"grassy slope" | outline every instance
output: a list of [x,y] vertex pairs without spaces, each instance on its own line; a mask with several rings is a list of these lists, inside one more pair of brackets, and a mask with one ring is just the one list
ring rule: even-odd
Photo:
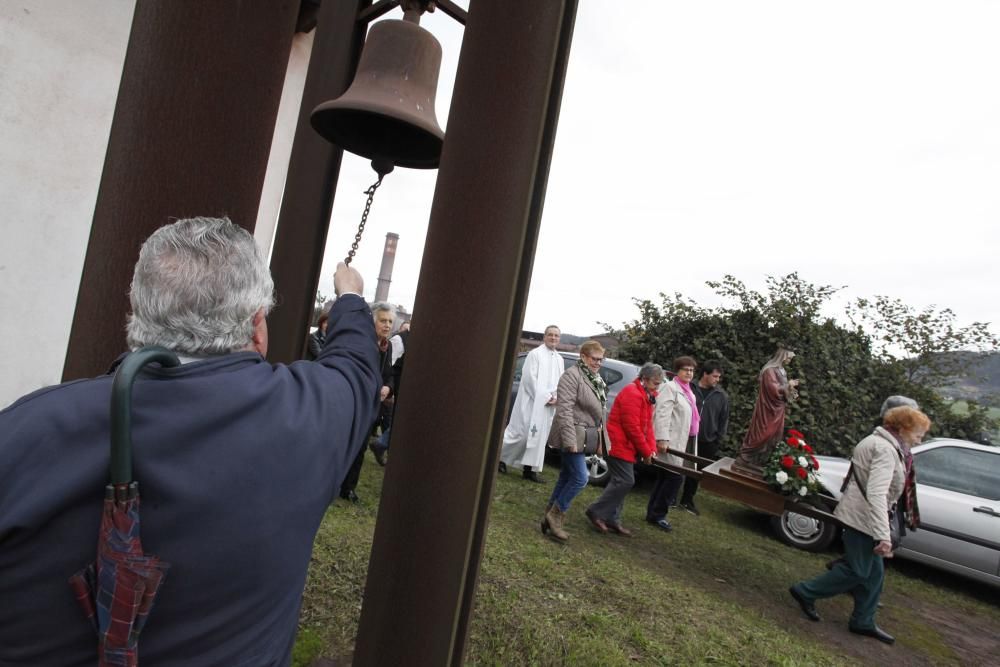
[[[805,622],[785,592],[791,582],[818,573],[830,555],[805,553],[785,546],[769,535],[766,518],[739,505],[703,493],[698,495],[703,516],[671,515],[677,530],[667,535],[641,523],[647,488],[636,489],[626,503],[626,524],[640,529],[633,540],[590,532],[581,511],[600,491],[587,487],[570,510],[568,527],[573,539],[565,546],[542,537],[537,521],[552,486],[525,483],[513,474],[498,478],[466,661],[473,665],[573,665],[678,664],[833,665],[906,661],[911,664],[960,664],[965,660],[922,610],[933,609],[960,616],[972,615],[986,632],[1000,628],[1000,609],[986,597],[950,578],[942,588],[925,582],[931,571],[913,567],[895,567],[889,572],[880,623],[900,634],[897,646],[890,648],[848,635],[844,627],[850,612],[848,597],[822,602],[823,624]],[[331,507],[318,537],[303,606],[295,664],[306,665],[317,655],[343,658],[350,653],[356,631],[382,471],[369,459],[359,491],[366,505]],[[552,481],[557,471],[549,468],[546,476]]]

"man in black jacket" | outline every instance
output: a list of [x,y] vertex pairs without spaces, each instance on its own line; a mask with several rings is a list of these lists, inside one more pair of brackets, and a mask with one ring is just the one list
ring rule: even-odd
[[[379,372],[381,379],[381,386],[377,395],[380,406],[378,414],[372,424],[370,436],[375,436],[380,427],[383,431],[388,428],[387,415],[391,414],[391,410],[395,394],[392,359],[392,350],[389,340],[395,318],[395,308],[387,302],[374,303],[372,309],[376,338],[379,354]],[[365,451],[363,447],[358,453],[340,488],[339,497],[357,504],[360,499],[356,492],[365,455]],[[384,465],[384,461],[379,460],[380,464]],[[376,459],[380,458],[376,452]]]
[[[698,435],[698,455],[705,458],[716,459],[723,440],[727,433],[730,408],[730,402],[727,393],[719,386],[722,376],[722,367],[720,361],[710,360],[702,364],[702,373],[698,382],[691,385],[695,396],[700,418],[700,425]],[[693,501],[698,488],[698,480],[692,477],[686,477],[680,506],[690,513],[697,515],[700,514]]]

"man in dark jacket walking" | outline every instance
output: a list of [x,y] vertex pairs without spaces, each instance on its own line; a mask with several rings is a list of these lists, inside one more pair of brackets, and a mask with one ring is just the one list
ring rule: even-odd
[[[289,665],[314,537],[324,514],[350,464],[361,449],[375,415],[379,381],[371,311],[361,296],[363,281],[357,271],[340,263],[333,279],[338,298],[330,311],[327,338],[318,359],[285,365],[267,363],[267,314],[273,302],[273,285],[265,257],[249,233],[226,219],[192,218],[160,228],[142,245],[130,292],[129,348],[162,345],[177,354],[182,364],[173,368],[147,367],[134,384],[131,409],[135,476],[142,490],[142,540],[147,551],[171,563],[139,642],[143,665]],[[70,591],[68,578],[94,559],[109,464],[111,374],[37,390],[0,413],[0,664],[85,666],[97,663],[97,636]]]
[[[705,458],[717,459],[719,450],[727,432],[730,409],[730,402],[727,393],[719,386],[722,376],[722,364],[714,359],[702,363],[702,373],[698,382],[691,384],[701,420],[698,435],[698,455]],[[698,488],[698,479],[686,476],[680,506],[690,513],[698,515],[699,511],[693,502]],[[706,467],[699,464],[699,468]]]

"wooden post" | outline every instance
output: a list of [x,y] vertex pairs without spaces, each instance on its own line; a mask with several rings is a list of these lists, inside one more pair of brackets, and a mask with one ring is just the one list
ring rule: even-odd
[[256,4],[251,12],[239,1],[196,2],[137,0],[133,23],[82,275],[63,375],[66,380],[101,374],[126,348],[124,330],[129,304],[127,295],[140,245],[155,229],[179,217],[227,215],[236,223],[253,231],[300,1],[276,0]]
[[460,665],[464,654],[510,388],[512,368],[525,308],[576,9],[576,1],[500,2],[475,0],[470,6],[414,307],[421,324],[408,340],[405,384],[394,421],[392,461],[386,471],[354,658],[355,665]]

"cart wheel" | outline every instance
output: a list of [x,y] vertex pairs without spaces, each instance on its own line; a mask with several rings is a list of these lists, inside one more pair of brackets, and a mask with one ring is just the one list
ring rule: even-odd
[[838,535],[838,528],[835,524],[829,523],[793,512],[786,511],[780,516],[771,516],[771,525],[779,539],[787,544],[806,551],[815,552],[826,551],[832,544]]

